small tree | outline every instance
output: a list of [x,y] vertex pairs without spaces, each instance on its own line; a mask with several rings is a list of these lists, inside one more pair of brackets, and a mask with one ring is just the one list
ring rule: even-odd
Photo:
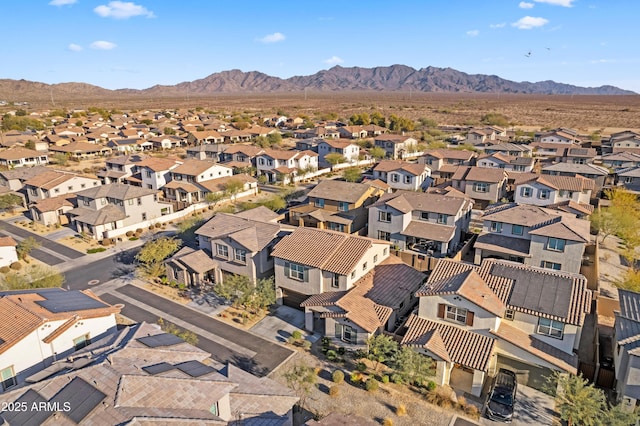
[[7,194],[0,196],[0,209],[5,210],[10,210],[12,214],[15,210],[15,208],[23,205],[23,199],[19,196],[15,194]]
[[274,277],[269,277],[271,278],[259,279],[253,291],[250,304],[253,308],[260,310],[265,309],[272,305],[276,303],[276,291],[275,286]]
[[369,154],[375,159],[381,159],[385,157],[386,156],[386,152],[383,148],[379,147],[375,146],[377,147],[374,147],[369,150]]
[[34,237],[30,236],[19,242],[16,247],[16,251],[17,255],[20,260],[26,260],[31,251],[36,248],[40,246],[40,244]]
[[330,153],[326,155],[325,154],[324,160],[332,166],[334,166],[340,163],[344,163],[346,161],[345,157],[338,153]]
[[416,383],[422,383],[429,377],[433,366],[433,362],[430,358],[419,353],[415,350],[409,347],[403,346],[397,354],[394,360],[395,367],[402,376],[405,381]]
[[166,127],[163,129],[163,133],[166,135],[174,135],[176,134],[176,130],[170,127]]
[[225,277],[223,281],[214,287],[214,292],[221,297],[232,302],[237,307],[244,305],[249,301],[253,292],[253,286],[248,276],[234,274],[230,276]]
[[349,167],[344,170],[343,175],[344,179],[348,182],[357,182],[360,178],[362,174],[362,171],[357,167]]
[[230,179],[224,186],[224,190],[226,194],[228,194],[231,199],[235,201],[235,195],[242,191],[244,187],[244,183],[241,180],[237,179]]
[[288,387],[292,389],[300,398],[299,406],[305,409],[306,400],[317,380],[317,375],[313,367],[303,363],[298,363],[289,368],[283,375]]
[[580,375],[569,374],[556,372],[548,378],[547,388],[555,394],[556,409],[560,413],[561,419],[567,421],[569,426],[576,425],[599,425],[604,424],[604,418],[607,407],[605,397],[603,392],[596,388]]
[[398,350],[398,344],[389,336],[380,334],[369,338],[367,342],[368,348],[368,353],[367,358],[376,362],[375,369],[377,371],[380,363],[383,363],[394,358]]
[[157,322],[160,325],[161,329],[167,333],[173,334],[179,337],[187,343],[193,345],[197,345],[199,340],[197,335],[192,331],[188,330],[184,330],[178,327],[174,324],[170,322],[166,321],[162,318],[159,318]]
[[224,192],[208,192],[205,196],[205,202],[214,208],[221,201],[225,199],[225,195]]
[[141,275],[151,278],[156,278],[164,274],[164,266],[162,262],[164,260],[174,253],[181,245],[181,241],[168,237],[161,237],[145,243],[136,256],[136,259],[140,264],[138,271]]

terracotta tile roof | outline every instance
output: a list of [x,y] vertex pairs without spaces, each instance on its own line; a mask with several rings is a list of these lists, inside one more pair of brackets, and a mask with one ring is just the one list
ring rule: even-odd
[[299,228],[281,240],[274,248],[271,256],[297,263],[344,275],[351,273],[361,260],[367,251],[376,243],[384,243],[384,242],[367,238],[331,231],[308,228]]
[[170,170],[174,167],[183,163],[184,161],[170,158],[166,158],[150,157],[138,163],[138,166],[147,168],[153,171],[163,171]]
[[4,237],[0,237],[0,247],[6,247],[17,246],[17,242],[11,237],[10,236],[6,236]]
[[200,191],[200,187],[195,184],[190,183],[185,181],[180,181],[172,180],[164,185],[163,188],[179,190],[182,190],[188,193],[195,193]]
[[408,142],[407,141],[410,139],[414,139],[410,136],[404,135],[386,134],[384,134],[375,137],[375,141],[390,142],[395,144]]
[[265,149],[250,145],[232,145],[225,150],[225,154],[232,154],[241,153],[246,155],[252,157],[259,155],[259,154],[264,153],[264,150]]
[[451,241],[455,235],[456,227],[454,226],[433,223],[425,221],[416,220],[412,220],[406,228],[402,232],[403,235],[412,236],[418,238],[434,241],[445,242]]
[[261,155],[269,157],[273,159],[282,160],[288,160],[293,158],[302,152],[295,150],[290,150],[286,151],[282,150],[264,149],[264,153],[260,154]]
[[373,169],[374,171],[385,172],[400,170],[406,171],[416,176],[420,175],[425,172],[429,168],[425,165],[414,163],[410,163],[405,161],[399,160],[381,160],[375,165]]
[[308,194],[309,197],[321,198],[324,199],[338,201],[342,201],[352,203],[356,202],[371,192],[371,185],[367,184],[349,182],[326,179],[319,182]]
[[546,206],[548,208],[566,212],[571,213],[575,213],[576,211],[582,214],[587,215],[592,214],[595,208],[589,204],[578,203],[572,200],[568,200],[566,201]]
[[574,354],[569,354],[517,328],[507,324],[503,321],[496,331],[491,331],[492,334],[535,356],[563,370],[577,375],[578,356]]
[[[406,322],[407,331],[401,342],[404,345],[426,349],[445,359],[472,369],[483,371],[487,371],[494,347],[495,339],[481,334],[466,330],[456,326],[424,319],[412,314]],[[438,335],[439,339],[434,336],[434,330]]]
[[318,144],[326,144],[334,148],[341,149],[343,149],[349,146],[354,145],[358,146],[357,145],[356,143],[349,139],[324,139]]
[[204,172],[217,164],[209,161],[194,159],[193,158],[184,160],[183,164],[180,165],[172,170],[173,173],[186,175],[191,176],[197,176]]
[[221,192],[225,190],[227,184],[231,181],[239,181],[244,185],[257,183],[257,180],[251,176],[245,173],[242,173],[210,180],[200,182],[198,185],[204,188],[210,192]]
[[184,247],[165,262],[171,262],[179,265],[184,269],[188,269],[197,273],[205,273],[215,269],[218,267],[218,263],[211,258],[207,253],[202,250],[195,250],[189,247]]
[[21,147],[15,147],[6,150],[0,151],[0,159],[7,160],[16,160],[26,158],[38,158],[41,156],[45,156],[48,154]]
[[500,183],[508,177],[506,173],[503,169],[499,169],[471,166],[460,166],[456,171],[452,177],[452,180],[458,180],[482,182],[493,183]]
[[59,196],[38,200],[37,200],[29,206],[36,209],[40,212],[47,212],[56,211],[63,207],[73,207],[76,198],[76,194],[67,194]]
[[595,180],[579,176],[572,177],[570,176],[540,175],[536,180],[537,182],[558,190],[576,191],[593,190],[595,189]]
[[401,190],[396,192],[384,194],[371,206],[377,207],[387,205],[403,213],[408,213],[414,211],[425,211],[450,215],[456,215],[462,210],[469,208],[472,204],[471,200],[465,197],[451,196],[447,194],[425,193]]
[[571,173],[583,175],[593,175],[606,176],[610,173],[607,168],[591,164],[578,164],[562,162],[560,163],[556,163],[542,168],[543,174],[547,171],[558,172]]

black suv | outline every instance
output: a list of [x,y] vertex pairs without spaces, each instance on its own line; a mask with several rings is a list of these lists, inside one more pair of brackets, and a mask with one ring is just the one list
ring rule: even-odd
[[494,380],[492,387],[487,400],[486,409],[486,414],[489,419],[496,421],[511,422],[513,415],[516,396],[517,386],[516,376],[514,372],[504,369],[500,369]]

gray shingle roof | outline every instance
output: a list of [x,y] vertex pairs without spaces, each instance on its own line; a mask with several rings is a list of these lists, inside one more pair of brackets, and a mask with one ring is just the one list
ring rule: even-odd
[[128,200],[158,193],[158,190],[148,189],[140,187],[119,183],[114,183],[91,188],[77,192],[77,195],[92,199],[96,199],[108,197],[120,200]]

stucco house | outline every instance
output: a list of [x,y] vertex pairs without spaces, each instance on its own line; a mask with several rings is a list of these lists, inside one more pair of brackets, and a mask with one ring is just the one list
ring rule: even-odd
[[27,196],[29,202],[70,194],[89,188],[99,186],[103,183],[99,179],[81,175],[76,173],[56,170],[48,170],[25,181],[24,185]]
[[453,174],[451,178],[451,187],[465,193],[469,197],[475,200],[479,205],[484,206],[498,201],[506,197],[507,193],[507,181],[508,175],[506,171],[502,169],[483,168],[471,166],[469,167],[459,166]]
[[108,305],[89,290],[66,290],[58,288],[9,291],[0,292],[0,372],[2,376],[2,386],[0,392],[6,392],[24,383],[27,378],[51,366],[55,361],[83,348],[96,339],[116,331],[116,314],[120,312],[121,307]]
[[579,219],[574,215],[533,205],[520,205],[513,203],[505,203],[486,209],[482,218],[483,228],[475,243],[475,264],[479,264],[486,258],[501,258],[532,266],[574,273],[580,272],[586,245],[591,241],[589,220]]
[[533,157],[515,156],[499,153],[493,154],[486,154],[479,157],[476,162],[477,167],[496,168],[504,169],[509,172],[532,172],[535,162]]
[[402,250],[409,250],[438,257],[455,252],[459,244],[463,241],[468,230],[473,202],[470,198],[436,194],[405,191],[399,191],[391,194],[385,194],[376,202],[369,207],[368,237],[391,242],[395,248]]
[[186,159],[180,164],[169,171],[169,178],[162,188],[167,199],[181,201],[191,204],[203,201],[207,192],[211,192],[201,185],[205,182],[227,177],[233,176],[232,168],[208,161],[193,159]]
[[582,164],[561,162],[541,167],[541,174],[545,175],[566,176],[570,176],[574,177],[578,175],[595,180],[595,187],[594,194],[596,194],[604,187],[608,180],[609,172],[607,168],[597,165],[588,163]]
[[416,294],[420,298],[418,312],[408,319],[402,343],[417,349],[436,360],[436,381],[440,384],[449,384],[455,389],[477,396],[481,394],[485,380],[499,368],[506,368],[516,372],[518,384],[541,389],[546,383],[546,379],[555,371],[577,374],[578,358],[576,354],[586,314],[590,311],[592,297],[585,276],[528,266],[496,259],[484,259],[480,266],[442,258],[432,272],[427,282]]
[[360,153],[360,146],[350,140],[339,139],[335,140],[332,139],[328,140],[323,140],[317,144],[317,150],[319,157],[319,162],[326,165],[325,156],[333,153],[341,155],[344,157],[345,161],[349,163],[358,161]]
[[304,173],[318,170],[318,154],[312,151],[280,150],[265,149],[264,151],[256,156],[257,174],[266,176],[268,183],[278,182],[288,183],[295,177]]
[[514,197],[514,201],[519,204],[528,204],[542,206],[547,206],[570,201],[580,204],[589,205],[595,186],[595,182],[591,179],[586,178],[579,176],[574,177],[564,176],[542,175],[536,175],[536,177],[526,182],[522,182],[515,186]]
[[400,160],[381,160],[372,169],[374,179],[379,179],[389,185],[392,189],[399,190],[409,190],[414,191],[423,190],[429,187],[434,181],[430,178],[431,170],[427,165],[416,163],[411,163]]
[[620,310],[614,313],[615,317],[614,332],[614,341],[616,345],[613,351],[616,380],[615,388],[618,401],[631,412],[636,407],[640,396],[640,350],[640,312],[640,294],[628,290],[618,289],[620,304]]
[[407,157],[412,153],[417,151],[417,140],[410,136],[400,135],[384,134],[376,137],[374,140],[374,145],[385,150],[386,157],[392,159],[403,159]]
[[17,262],[18,260],[16,249],[17,243],[11,236],[5,236],[0,238],[0,267],[9,266],[14,262]]
[[29,167],[48,164],[48,155],[49,154],[21,147],[12,148],[0,151],[0,166],[4,166],[10,169],[18,167]]
[[171,178],[171,171],[183,164],[182,160],[175,159],[171,158],[149,157],[137,163],[137,169],[141,179],[143,188],[160,190]]

